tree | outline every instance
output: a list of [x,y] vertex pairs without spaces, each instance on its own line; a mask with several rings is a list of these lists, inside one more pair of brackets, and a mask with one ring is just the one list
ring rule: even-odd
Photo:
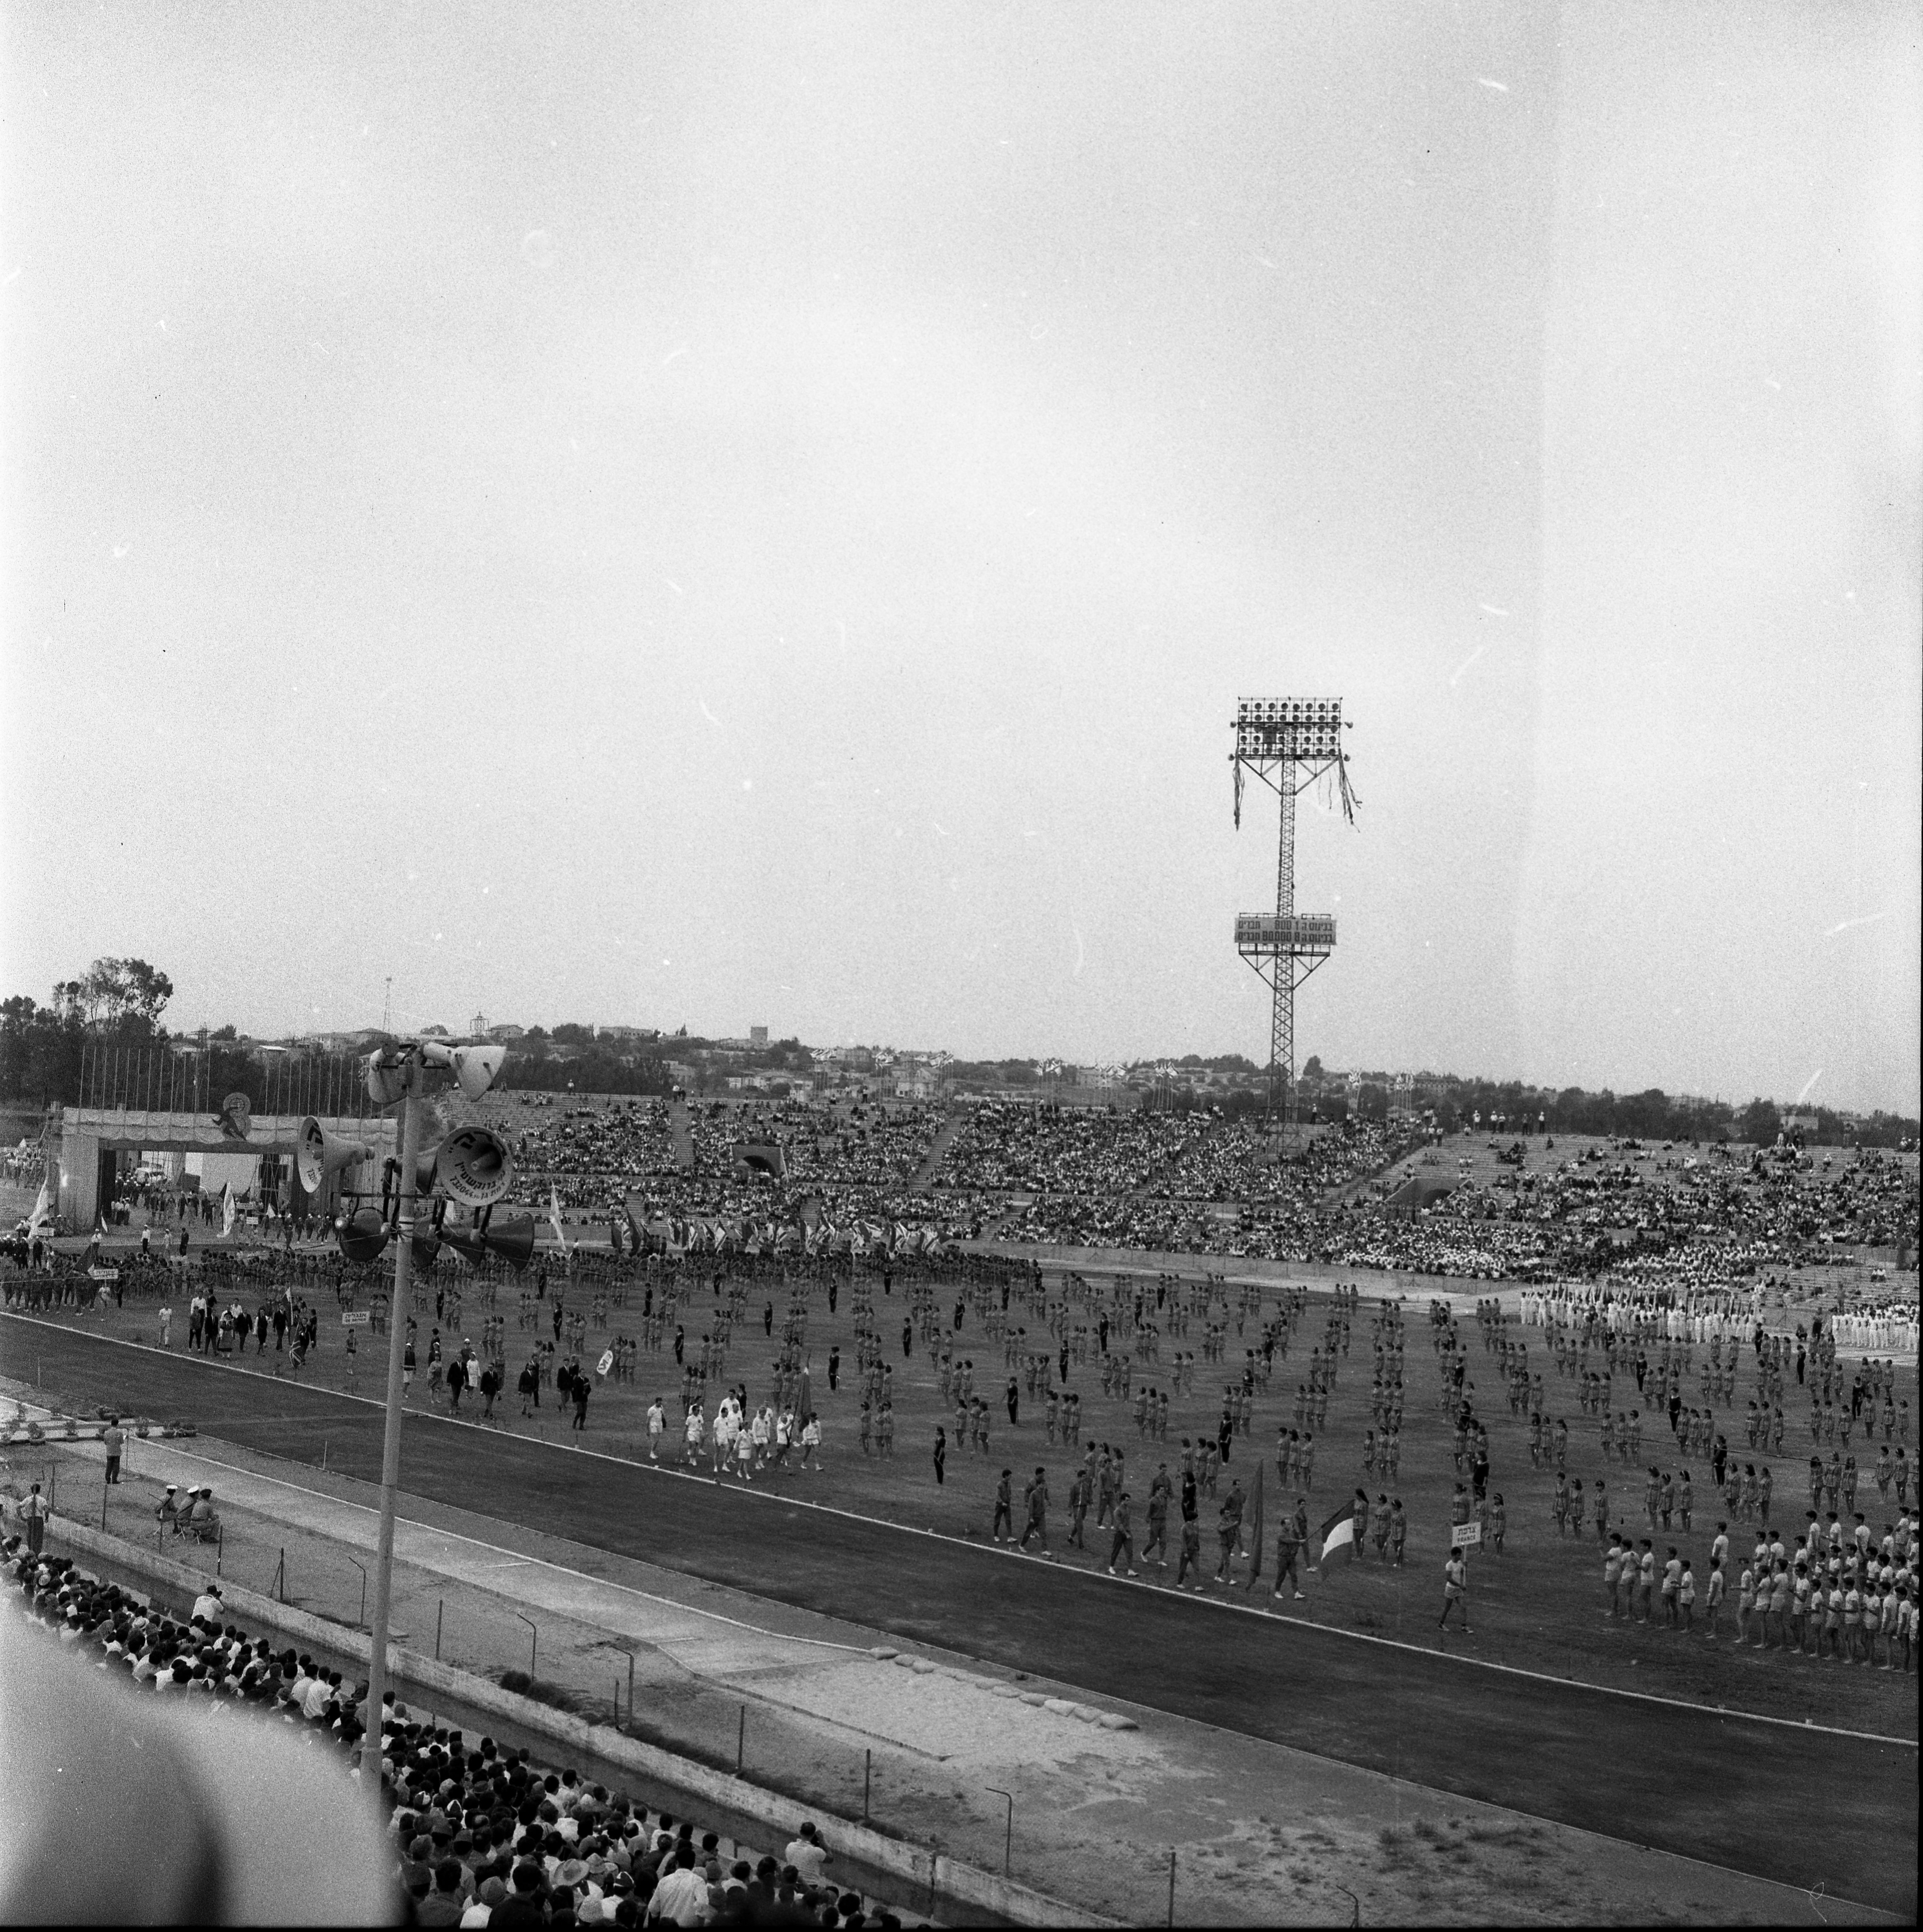
[[1736,1117],[1740,1139],[1758,1146],[1768,1147],[1774,1145],[1782,1126],[1779,1110],[1773,1102],[1759,1097],[1753,1100]]
[[8,999],[0,1007],[0,1097],[44,1106],[53,1102],[70,1102],[78,1098],[81,1056],[86,1031],[77,1006],[57,997],[54,1006],[40,1007],[31,998],[22,995]]
[[1304,1064],[1301,1071],[1301,1078],[1306,1082],[1320,1082],[1324,1077],[1324,1070],[1318,1056],[1312,1054]]
[[88,1024],[116,1030],[130,1022],[142,1030],[152,1033],[174,992],[169,976],[138,958],[104,957],[95,959],[82,980],[61,982],[55,988],[56,1002],[68,1010],[76,1007]]

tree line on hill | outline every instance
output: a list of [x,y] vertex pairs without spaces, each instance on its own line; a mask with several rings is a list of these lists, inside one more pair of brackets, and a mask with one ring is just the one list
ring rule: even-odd
[[[1918,1120],[1879,1111],[1868,1116],[1845,1115],[1822,1106],[1795,1110],[1760,1096],[1739,1107],[1726,1102],[1669,1094],[1656,1088],[1629,1095],[1570,1087],[1558,1090],[1471,1078],[1415,1096],[1418,1116],[1433,1113],[1436,1125],[1447,1133],[1474,1128],[1478,1116],[1484,1129],[1492,1129],[1492,1117],[1504,1118],[1507,1132],[1536,1132],[1539,1116],[1547,1132],[1707,1143],[1726,1141],[1773,1145],[1790,1114],[1814,1117],[1814,1125],[1797,1129],[1804,1144],[1889,1148],[1916,1143]],[[1390,1092],[1384,1084],[1364,1082],[1357,1095],[1358,1110],[1366,1118],[1384,1119],[1390,1107]],[[1340,1118],[1347,1110],[1340,1093],[1316,1092],[1304,1095],[1304,1105],[1319,1107],[1327,1118]]]
[[[239,1039],[232,1025],[185,1036],[170,1034],[160,1019],[174,992],[169,976],[139,958],[98,958],[81,977],[56,983],[46,1004],[20,994],[0,1003],[0,1101],[40,1106],[80,1101],[84,1064],[98,1055],[192,1044],[196,1064],[193,1090],[220,1099],[238,1091],[265,1112],[286,1077],[286,1061]],[[1470,1078],[1447,1081],[1418,1093],[1416,1112],[1450,1132],[1506,1118],[1506,1132],[1534,1131],[1540,1114],[1550,1133],[1630,1137],[1642,1140],[1774,1144],[1790,1111],[1760,1096],[1742,1106],[1650,1089],[1631,1095]],[[587,1025],[566,1022],[550,1030],[533,1028],[512,1045],[502,1084],[520,1090],[667,1096],[674,1083],[668,1064],[724,1051],[728,1064],[751,1071],[806,1072],[814,1064],[809,1049],[792,1037],[745,1049],[686,1034],[610,1040]],[[1168,1062],[1172,1074],[1156,1097],[1177,1109],[1215,1108],[1232,1117],[1258,1115],[1265,1104],[1256,1065],[1241,1055],[1190,1055]],[[1392,1102],[1388,1078],[1366,1079],[1355,1089],[1328,1076],[1313,1054],[1305,1062],[1298,1100],[1304,1118],[1384,1120]],[[1852,1117],[1820,1106],[1800,1110],[1815,1123],[1800,1130],[1805,1144],[1820,1145],[1914,1146],[1919,1134],[1917,1119],[1881,1112]],[[1011,1097],[1046,1097],[1042,1061],[951,1062],[948,1076],[973,1085],[1006,1088]],[[1192,1082],[1203,1073],[1238,1077],[1252,1084],[1226,1093],[1198,1091]]]

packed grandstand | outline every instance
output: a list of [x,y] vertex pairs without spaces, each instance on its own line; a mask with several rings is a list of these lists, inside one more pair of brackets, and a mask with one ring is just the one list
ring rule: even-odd
[[[1527,1280],[1626,1270],[1706,1283],[1867,1249],[1914,1252],[1919,1217],[1915,1160],[1871,1148],[1853,1151],[1589,1138],[1491,1141],[1472,1162],[1418,1125],[1356,1121],[1310,1132],[1290,1154],[1261,1123],[1210,1109],[1112,1112],[1029,1103],[595,1101],[545,1109],[508,1098],[500,1114],[518,1133],[518,1198],[526,1208],[672,1241],[692,1223],[700,1241],[740,1250],[894,1243],[920,1229],[950,1243],[981,1240],[1324,1263],[1493,1280]],[[740,1156],[749,1142],[779,1149],[781,1175],[752,1172]]]

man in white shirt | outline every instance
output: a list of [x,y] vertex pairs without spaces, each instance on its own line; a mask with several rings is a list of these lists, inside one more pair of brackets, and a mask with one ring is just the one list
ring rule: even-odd
[[819,1840],[816,1828],[812,1822],[803,1822],[798,1828],[798,1835],[784,1848],[784,1862],[794,1867],[805,1882],[811,1886],[822,1883],[830,1855]]
[[205,1621],[219,1624],[221,1620],[224,1606],[218,1585],[209,1585],[195,1600],[190,1613],[194,1621]]
[[338,1672],[318,1672],[303,1697],[303,1707],[305,1715],[310,1720],[317,1720],[323,1714],[334,1695],[340,1677]]
[[676,1868],[659,1880],[650,1904],[652,1916],[684,1927],[695,1927],[704,1922],[707,1903],[708,1885],[705,1875],[695,1867],[694,1847],[685,1844],[676,1855]]

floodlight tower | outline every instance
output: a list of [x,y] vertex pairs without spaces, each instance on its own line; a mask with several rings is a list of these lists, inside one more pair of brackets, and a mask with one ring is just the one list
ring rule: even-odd
[[1340,699],[1241,699],[1238,703],[1233,753],[1235,824],[1239,830],[1244,776],[1251,772],[1276,793],[1281,806],[1275,914],[1238,914],[1234,926],[1238,952],[1272,988],[1271,1044],[1269,1070],[1269,1110],[1286,1140],[1292,1137],[1295,1114],[1293,1057],[1293,1009],[1295,990],[1331,954],[1336,940],[1334,915],[1298,914],[1294,907],[1294,842],[1297,795],[1333,770],[1344,815],[1352,824],[1354,801],[1347,778]]

